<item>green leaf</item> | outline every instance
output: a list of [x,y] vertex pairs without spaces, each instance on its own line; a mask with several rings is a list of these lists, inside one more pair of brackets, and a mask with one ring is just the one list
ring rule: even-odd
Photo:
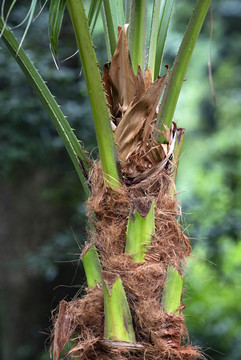
[[50,43],[55,56],[57,56],[57,47],[58,39],[62,24],[65,9],[66,5],[66,0],[51,0],[49,11],[49,15],[48,26]]
[[162,306],[165,311],[169,313],[179,314],[177,309],[178,309],[180,305],[182,290],[183,282],[183,278],[174,267],[168,265],[167,272],[165,283],[163,291],[162,302]]
[[161,68],[164,49],[165,44],[168,30],[170,22],[173,6],[174,0],[162,0],[161,7],[160,23],[159,24],[158,35],[155,54],[153,54],[153,57],[155,57],[155,64],[154,79],[155,79],[159,76]]
[[125,252],[132,255],[132,260],[135,262],[145,262],[145,256],[148,249],[148,245],[150,244],[152,239],[152,235],[155,231],[155,202],[153,201],[151,205],[150,209],[148,213],[145,217],[141,216],[137,210],[135,210],[134,217],[129,216],[127,227],[126,238],[126,243]]
[[138,69],[138,64],[144,72],[145,70],[145,55],[146,35],[146,31],[147,9],[147,0],[132,0],[131,5],[130,23],[129,32],[129,36],[128,41],[131,58],[132,66],[135,74],[137,75]]
[[95,288],[98,284],[102,284],[103,282],[101,271],[101,265],[99,257],[95,245],[92,245],[85,253],[82,257],[82,259],[86,276],[87,280],[88,287],[91,288]]
[[[37,0],[32,0],[27,14],[23,21],[18,25],[16,26],[18,27],[22,25],[27,21],[27,24],[20,42],[19,44],[18,51],[19,51],[26,36],[33,19],[33,18],[37,4]],[[7,13],[6,18],[4,21],[5,26],[6,26],[8,19],[14,6],[17,1],[18,0],[13,0],[11,4]],[[2,8],[2,13],[4,9],[4,3],[3,1]]]
[[75,167],[85,192],[87,198],[89,194],[89,189],[86,183],[86,179],[84,174],[88,172],[89,168],[89,161],[87,156],[80,144],[59,106],[44,81],[24,51],[22,47],[19,50],[19,43],[10,30],[7,28],[0,17],[0,31],[4,30],[2,36],[3,40],[17,62],[39,98],[53,123],[63,142]]
[[79,50],[82,66],[84,72],[92,111],[95,127],[97,140],[99,148],[104,180],[106,185],[115,188],[121,186],[118,169],[118,159],[116,147],[110,121],[111,119],[102,83],[95,53],[83,4],[82,0],[68,0],[68,8],[72,21]]
[[154,77],[154,73],[155,63],[157,48],[157,42],[159,26],[159,18],[161,2],[163,0],[154,0],[153,5],[152,17],[151,26],[151,31],[149,48],[148,57],[148,67],[151,71],[152,79],[155,80]]
[[[89,26],[91,29],[91,35],[93,31],[96,24],[97,20],[100,10],[102,4],[102,0],[91,0],[91,2],[88,13],[88,18]],[[93,21],[93,26],[92,24]]]
[[105,35],[108,52],[108,57],[110,61],[114,53],[116,46],[118,31],[118,26],[123,26],[124,24],[124,11],[123,4],[122,0],[103,0],[103,6],[102,17],[105,30]]
[[104,336],[106,339],[113,340],[123,341],[135,343],[135,334],[132,323],[132,319],[128,303],[124,289],[120,278],[116,278],[113,284],[111,284],[111,289],[105,285],[103,286],[104,296],[105,319],[104,330]]
[[[198,0],[195,7],[194,11],[191,17],[178,52],[174,62],[173,66],[161,104],[157,118],[157,126],[160,130],[164,130],[164,123],[170,128],[172,121],[180,92],[184,79],[189,62],[204,21],[208,10],[212,0]],[[156,137],[158,141],[162,143],[166,141],[163,135],[162,136],[158,132]]]

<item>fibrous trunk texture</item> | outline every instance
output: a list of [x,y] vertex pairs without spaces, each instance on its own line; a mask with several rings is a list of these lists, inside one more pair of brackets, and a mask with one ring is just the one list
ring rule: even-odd
[[[190,255],[191,250],[188,238],[184,234],[177,220],[180,214],[180,209],[172,194],[174,185],[172,175],[177,160],[173,152],[175,143],[184,129],[177,129],[175,124],[165,132],[166,144],[156,144],[153,134],[159,99],[165,85],[168,74],[152,83],[148,70],[144,78],[140,68],[137,75],[133,74],[127,49],[126,26],[119,30],[117,48],[111,64],[105,66],[103,73],[103,80],[110,108],[120,162],[123,183],[119,189],[110,189],[104,183],[101,165],[98,161],[93,164],[89,177],[89,185],[91,189],[91,196],[87,203],[88,216],[92,225],[89,231],[89,239],[83,252],[84,255],[91,244],[95,244],[100,258],[104,282],[107,274],[122,280],[131,312],[136,340],[136,344],[121,343],[112,339],[104,339],[104,297],[101,283],[94,289],[87,289],[85,297],[81,299],[76,299],[68,303],[64,301],[60,302],[59,312],[56,316],[53,338],[54,360],[59,360],[61,351],[70,338],[74,346],[69,354],[80,359],[144,359],[187,360],[202,358],[198,350],[189,344],[182,311],[184,307],[182,303],[174,313],[166,313],[161,304],[168,266],[172,266],[182,275],[186,257]],[[127,224],[128,218],[134,217],[136,210],[145,219],[154,201],[155,205],[155,230],[147,247],[144,262],[134,262],[131,254],[125,253]]]

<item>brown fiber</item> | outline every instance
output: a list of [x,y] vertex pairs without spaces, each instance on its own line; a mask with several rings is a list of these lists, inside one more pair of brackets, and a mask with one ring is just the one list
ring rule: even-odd
[[[168,314],[161,306],[162,297],[168,266],[173,266],[182,275],[186,257],[190,255],[191,250],[189,240],[183,232],[177,220],[180,215],[178,204],[171,194],[175,187],[172,178],[178,159],[175,159],[174,145],[180,131],[173,122],[172,129],[166,129],[165,136],[169,144],[158,145],[153,138],[153,128],[156,116],[156,107],[167,77],[151,82],[150,74],[146,73],[146,84],[141,84],[132,71],[127,49],[126,28],[119,29],[118,47],[113,57],[113,64],[106,66],[104,72],[105,88],[116,128],[116,138],[119,142],[118,149],[121,154],[122,187],[114,190],[104,185],[100,162],[95,162],[89,174],[89,185],[91,189],[91,195],[87,203],[87,215],[92,223],[89,227],[89,239],[83,253],[94,243],[97,248],[103,272],[112,276],[121,278],[131,311],[136,338],[136,344],[129,344],[104,339],[104,305],[102,285],[98,283],[98,288],[87,291],[84,298],[60,303],[59,313],[55,321],[54,336],[54,360],[59,360],[61,350],[70,337],[73,345],[70,355],[79,359],[101,359],[185,360],[203,359],[203,356],[196,347],[191,346],[182,313],[184,306],[181,302],[176,314]],[[154,199],[155,203],[155,230],[143,263],[134,262],[129,254],[125,253],[127,218],[132,217],[136,210],[145,218]],[[141,91],[135,91],[134,82],[139,84]],[[154,95],[154,108],[150,107]],[[131,133],[133,142],[127,136]],[[127,71],[128,75],[124,81],[123,78]],[[131,123],[134,117],[134,124],[132,129]],[[137,125],[139,117],[141,124]]]
[[[189,241],[182,231],[176,219],[178,215],[177,202],[170,197],[170,187],[172,183],[168,174],[164,170],[150,181],[133,186],[124,185],[119,189],[114,191],[104,186],[100,164],[96,163],[91,171],[90,182],[92,194],[87,203],[88,214],[92,220],[95,230],[89,234],[91,244],[95,243],[101,259],[102,269],[119,276],[122,280],[129,303],[133,319],[137,342],[143,345],[143,348],[127,352],[117,348],[111,349],[103,345],[104,314],[103,293],[101,288],[89,290],[84,298],[66,303],[65,316],[71,319],[71,325],[75,328],[73,341],[74,347],[70,354],[86,359],[140,359],[191,360],[203,358],[197,349],[185,343],[184,339],[188,339],[181,307],[178,315],[169,314],[161,309],[161,297],[165,281],[167,265],[172,265],[182,274],[182,265],[190,252]],[[127,220],[129,215],[129,210],[137,198],[144,203],[151,199],[155,199],[156,232],[153,236],[152,244],[146,256],[146,262],[142,263],[133,262],[130,255],[124,253],[125,245]],[[55,329],[59,326],[58,322],[63,320],[59,319],[55,322]],[[95,213],[95,219],[90,215]],[[58,355],[55,360],[59,359]]]

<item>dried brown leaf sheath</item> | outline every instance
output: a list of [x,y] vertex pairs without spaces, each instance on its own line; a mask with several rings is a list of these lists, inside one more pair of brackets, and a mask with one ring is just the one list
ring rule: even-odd
[[154,119],[156,113],[156,109],[162,92],[166,84],[167,74],[163,77],[158,79],[153,83],[149,87],[145,92],[137,103],[129,106],[125,114],[117,128],[115,132],[115,137],[118,149],[119,157],[121,161],[125,161],[129,156],[137,147],[138,143],[142,142],[144,147],[148,140],[148,136],[151,131],[150,125]]

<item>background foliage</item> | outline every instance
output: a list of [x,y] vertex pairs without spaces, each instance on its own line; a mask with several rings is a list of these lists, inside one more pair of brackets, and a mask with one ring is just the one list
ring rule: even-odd
[[[2,250],[0,254],[1,271],[0,276],[0,325],[1,359],[46,360],[49,356],[44,350],[49,324],[50,310],[56,307],[60,299],[73,297],[84,282],[82,266],[78,259],[79,248],[85,241],[83,195],[75,172],[62,144],[41,106],[15,63],[1,42],[0,59],[0,169],[1,173],[0,184],[0,231]],[[241,348],[239,339],[241,330],[241,271],[241,206],[240,201],[241,177],[240,108],[241,92],[240,79],[241,75],[239,46],[241,25],[241,5],[239,1],[215,0],[213,4],[213,27],[212,56],[213,76],[218,106],[214,106],[208,77],[209,37],[209,18],[207,18],[192,59],[175,116],[178,126],[187,128],[179,171],[177,188],[183,211],[182,223],[193,240],[193,256],[187,267],[186,290],[183,300],[186,305],[186,319],[192,341],[202,346],[205,352],[214,359],[239,359]],[[48,84],[77,133],[89,150],[96,146],[86,89],[77,56],[61,63],[61,71],[55,69],[48,46],[47,23],[47,12],[44,11],[34,22],[23,45]],[[171,66],[193,7],[188,0],[176,1],[168,37],[164,62]],[[59,48],[59,58],[64,59],[76,50],[68,17],[66,13]],[[99,24],[95,32],[94,41],[100,65],[106,61],[102,29]],[[20,1],[11,17],[11,25],[17,25],[27,12],[25,6]],[[15,33],[20,39],[23,29],[16,28]]]

